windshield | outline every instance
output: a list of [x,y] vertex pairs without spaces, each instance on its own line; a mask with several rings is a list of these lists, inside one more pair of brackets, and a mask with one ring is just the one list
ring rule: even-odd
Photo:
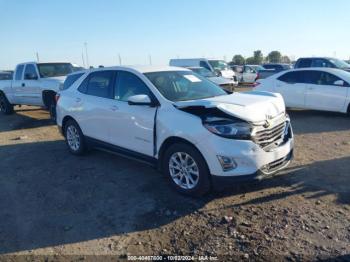
[[331,62],[338,68],[350,68],[350,65],[344,61],[337,59],[330,59],[330,63]]
[[209,70],[205,68],[190,68],[191,70],[200,75],[204,77],[216,77],[216,75],[212,72]]
[[207,98],[217,96],[226,95],[228,94],[218,86],[211,82],[205,78],[199,75],[189,71],[168,71],[164,72],[158,72],[146,73],[144,74],[153,84],[165,98],[173,102],[180,101],[194,100]]
[[72,64],[68,63],[40,63],[39,65],[38,63],[38,68],[40,75],[41,78],[47,78],[52,77],[65,76],[73,72],[82,70],[81,69],[81,68],[73,66]]
[[225,61],[221,60],[209,60],[209,64],[216,70],[225,70],[229,69],[228,65]]

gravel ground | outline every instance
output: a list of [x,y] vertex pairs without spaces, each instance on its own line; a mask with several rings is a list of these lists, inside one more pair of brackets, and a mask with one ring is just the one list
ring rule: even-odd
[[48,119],[48,113],[39,108],[23,107],[16,109],[16,114],[0,117],[0,260],[17,259],[30,260],[88,260],[97,255],[107,255],[93,258],[117,260],[128,255],[204,255],[216,257],[219,261],[242,260],[280,261],[285,260],[295,261],[328,260],[350,261],[350,119],[340,114],[309,111],[290,111],[295,134],[295,158],[291,166],[284,173],[257,183],[239,184],[222,192],[214,192],[201,199],[193,199],[181,196],[170,189],[162,175],[147,165],[95,150],[83,157],[71,156],[56,128]]

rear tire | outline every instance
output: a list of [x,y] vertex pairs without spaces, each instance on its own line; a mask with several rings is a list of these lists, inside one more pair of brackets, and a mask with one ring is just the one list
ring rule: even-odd
[[201,196],[209,192],[210,188],[211,188],[210,173],[205,160],[198,150],[193,146],[183,143],[178,143],[172,145],[166,150],[162,159],[163,160],[162,167],[163,172],[166,176],[173,188],[180,193],[194,197]]
[[0,112],[6,115],[9,115],[13,113],[14,111],[12,103],[11,105],[10,103],[6,97],[3,93],[0,93]]
[[347,116],[350,117],[350,103],[348,106],[347,112]]
[[70,152],[75,155],[82,155],[86,152],[86,148],[85,139],[83,134],[78,124],[73,120],[68,120],[64,127],[64,134],[66,143]]

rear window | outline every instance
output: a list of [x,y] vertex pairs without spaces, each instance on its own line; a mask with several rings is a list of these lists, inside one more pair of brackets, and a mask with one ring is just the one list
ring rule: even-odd
[[15,76],[15,80],[22,80],[22,76],[24,68],[24,65],[19,65],[16,70]]
[[72,75],[67,76],[66,80],[64,82],[62,90],[66,90],[67,89],[81,77],[84,73],[82,72],[83,73],[79,73]]

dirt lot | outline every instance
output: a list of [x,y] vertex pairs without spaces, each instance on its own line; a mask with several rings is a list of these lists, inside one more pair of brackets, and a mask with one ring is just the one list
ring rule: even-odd
[[213,193],[201,199],[186,198],[172,191],[161,174],[146,165],[99,151],[94,151],[83,157],[76,157],[69,154],[63,141],[56,128],[49,120],[46,112],[37,108],[23,107],[17,109],[16,114],[9,116],[0,116],[0,255],[0,259],[22,258],[26,255],[42,255],[40,259],[89,259],[90,255],[107,255],[111,259],[123,258],[127,255],[155,255],[162,254],[218,256],[218,260],[265,260],[269,261],[288,260],[350,260],[350,119],[338,114],[308,111],[290,111],[296,137],[295,160],[285,173],[259,183],[238,185],[224,192]]

